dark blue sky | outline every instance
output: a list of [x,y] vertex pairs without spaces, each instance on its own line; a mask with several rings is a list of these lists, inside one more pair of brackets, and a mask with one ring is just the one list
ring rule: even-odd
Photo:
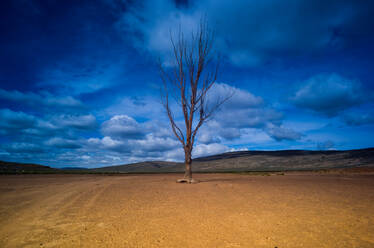
[[185,34],[196,29],[203,15],[216,32],[214,49],[223,58],[217,83],[210,93],[217,97],[228,91],[235,91],[234,95],[201,130],[193,153],[195,157],[235,150],[313,149],[354,149],[374,146],[374,47],[374,2],[361,0],[331,1],[306,0],[226,1],[209,0],[197,1],[150,0],[140,1],[101,0],[91,1],[35,1],[13,0],[0,2],[0,160],[40,163],[55,166],[76,166],[91,167],[149,160],[181,160],[183,155],[180,145],[169,130],[169,124],[159,99],[160,80],[157,65],[159,57],[165,65],[171,64],[169,34],[181,27]]

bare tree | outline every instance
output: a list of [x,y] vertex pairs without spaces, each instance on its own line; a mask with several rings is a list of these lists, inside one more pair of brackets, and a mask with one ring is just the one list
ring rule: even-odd
[[[219,60],[217,57],[217,63],[213,65],[212,47],[214,36],[213,32],[209,29],[206,21],[202,20],[198,30],[190,34],[190,39],[186,39],[183,32],[179,29],[179,34],[175,40],[170,32],[171,47],[173,54],[174,66],[168,68],[159,63],[160,72],[163,83],[162,94],[162,102],[166,110],[171,126],[173,132],[177,138],[182,144],[185,156],[185,171],[184,178],[177,181],[190,183],[197,182],[192,177],[192,161],[191,157],[193,148],[195,143],[195,139],[199,129],[212,115],[232,94],[228,93],[226,97],[220,98],[213,100],[208,98],[208,92],[216,82],[219,65]],[[176,102],[182,111],[184,119],[184,127],[177,122],[171,108],[171,103],[172,99]]]

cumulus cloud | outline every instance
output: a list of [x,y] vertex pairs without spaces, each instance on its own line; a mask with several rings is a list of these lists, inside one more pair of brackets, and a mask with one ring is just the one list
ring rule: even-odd
[[173,139],[169,138],[164,138],[156,137],[151,133],[141,139],[121,139],[121,137],[114,138],[112,137],[106,136],[102,138],[89,138],[87,141],[88,146],[93,150],[101,149],[109,151],[116,152],[118,156],[126,156],[129,160],[133,157],[139,158],[143,157],[143,162],[146,158],[150,159],[165,158],[169,157],[168,153],[174,150],[179,150],[181,147],[180,143]]
[[163,152],[174,149],[178,146],[182,146],[179,142],[174,139],[168,138],[155,137],[152,133],[151,133],[147,135],[145,139],[139,140],[133,140],[129,141],[129,145],[131,145],[132,146],[134,150],[139,150],[147,152]]
[[340,112],[362,103],[368,99],[362,88],[361,83],[357,80],[349,79],[337,74],[333,73],[331,74],[323,74],[311,77],[304,82],[303,83],[301,88],[297,90],[291,100],[296,106],[313,110],[317,112],[325,114],[329,116],[335,116]]
[[228,152],[230,149],[226,146],[222,144],[216,143],[214,143],[210,144],[197,144],[193,150],[192,154],[194,158],[203,156],[207,156],[221,153],[226,152]]
[[172,154],[171,150],[175,150],[181,147],[181,144],[172,136],[169,128],[158,124],[160,124],[157,120],[144,123],[139,123],[133,118],[126,115],[115,115],[107,121],[103,122],[101,129],[104,138],[89,138],[87,141],[88,146],[92,149],[100,148],[109,151],[115,152],[119,154],[125,154],[130,161],[139,161],[135,158],[143,157],[143,159],[166,159],[172,157],[177,157],[179,152]]
[[230,86],[226,84],[217,84],[212,88],[212,92],[211,98],[222,98],[229,93],[233,93],[231,98],[229,99],[206,125],[202,127],[198,137],[198,142],[203,144],[220,143],[239,139],[251,129],[259,129],[277,141],[290,140],[297,140],[301,138],[301,134],[293,130],[282,125],[283,114],[273,108],[266,105],[262,98],[254,95],[247,91]]
[[209,97],[212,99],[222,99],[228,94],[232,94],[232,97],[224,103],[218,112],[214,115],[212,119],[203,126],[200,131],[197,138],[198,142],[202,144],[224,143],[226,142],[240,139],[244,135],[251,129],[257,129],[261,130],[266,134],[277,141],[290,140],[297,140],[301,138],[301,134],[293,130],[282,125],[283,118],[284,118],[282,113],[269,106],[267,106],[262,98],[242,89],[240,89],[224,84],[217,83],[212,89]]
[[[138,161],[142,159],[180,160],[184,157],[181,145],[171,131],[168,121],[160,103],[151,97],[142,97],[140,98],[125,98],[119,103],[107,109],[105,113],[122,113],[113,116],[102,124],[101,129],[104,138],[95,138],[87,140],[89,144],[105,150],[124,154],[130,161]],[[254,128],[262,130],[278,141],[297,139],[301,136],[297,133],[280,125],[282,124],[283,114],[266,105],[262,98],[251,93],[251,92],[222,83],[216,83],[211,89],[208,95],[208,103],[213,103],[232,95],[211,119],[199,131],[196,141],[197,150],[194,152],[194,156],[203,156],[230,150],[224,143],[239,139],[246,129]],[[177,106],[173,106],[177,123],[183,128],[183,117],[177,114],[181,111]],[[147,122],[138,122],[134,117],[141,118]]]
[[[98,123],[95,116],[91,114],[52,114],[39,117],[21,112],[17,112],[7,109],[0,110],[0,115],[4,120],[0,125],[5,131],[16,128],[19,135],[19,140],[7,146],[2,147],[4,154],[8,153],[17,154],[23,158],[29,158],[31,154],[44,161],[54,162],[45,155],[47,150],[55,158],[73,164],[82,163],[90,167],[89,163],[108,165],[113,164],[134,162],[148,160],[158,160],[179,161],[183,160],[183,150],[181,144],[172,133],[167,119],[159,114],[150,115],[149,119],[145,118],[155,104],[154,98],[145,98],[135,99],[127,98],[125,103],[129,104],[131,111],[127,111],[147,122],[139,122],[132,116],[125,114],[117,114],[102,123],[100,127],[101,134],[96,132],[96,137],[78,139],[84,130],[95,131]],[[211,120],[202,127],[198,135],[193,153],[193,157],[205,156],[229,151],[231,149],[225,143],[240,139],[250,129],[256,129],[261,130],[278,141],[298,139],[299,135],[295,132],[281,125],[283,117],[281,113],[267,106],[262,98],[242,89],[237,88],[218,82],[211,90],[210,101],[223,98],[229,93],[233,93],[233,97],[228,100]],[[184,125],[182,120],[177,114],[177,124]],[[22,141],[26,139],[33,139],[33,145]]]
[[260,96],[255,96],[251,93],[247,91],[234,87],[224,83],[215,83],[209,91],[207,97],[207,102],[214,103],[227,98],[227,97],[231,97],[224,103],[223,107],[225,110],[232,109],[242,109],[259,107],[263,105],[263,100]]
[[140,3],[136,2],[129,4],[127,11],[124,13],[117,26],[127,34],[132,34],[134,46],[158,54],[166,54],[170,48],[169,31],[175,34],[180,27],[187,33],[198,26],[201,16],[205,15],[209,23],[216,29],[216,41],[215,48],[224,55],[234,64],[243,66],[250,66],[265,62],[270,57],[278,57],[282,54],[297,54],[309,52],[322,48],[340,47],[344,43],[348,35],[357,31],[370,32],[370,18],[366,18],[373,9],[373,4],[354,0],[340,1],[336,0],[325,2],[311,0],[299,2],[289,0],[285,1],[275,0],[263,2],[240,0],[234,2],[206,0],[190,2],[182,7],[172,0],[159,0],[153,1],[147,0]]
[[[95,116],[91,114],[52,114],[39,117],[22,112],[17,112],[7,109],[1,109],[0,115],[4,121],[0,125],[4,131],[16,130],[19,135],[19,140],[2,148],[5,153],[19,154],[20,157],[27,158],[32,154],[40,159],[53,162],[45,155],[47,150],[56,159],[60,159],[72,164],[83,163],[89,166],[89,162],[96,164],[101,163],[107,165],[118,163],[125,163],[149,160],[158,160],[179,161],[183,160],[183,150],[181,144],[172,133],[167,119],[159,114],[149,115],[149,119],[144,118],[156,103],[153,98],[128,98],[123,103],[130,104],[129,112],[147,122],[139,122],[132,116],[125,114],[117,114],[102,123],[100,127],[101,134],[96,132],[96,137],[78,139],[83,131],[95,131],[98,124]],[[261,130],[277,141],[299,139],[299,134],[282,126],[282,114],[266,105],[262,98],[242,89],[237,88],[218,82],[211,90],[209,97],[211,102],[224,97],[229,93],[234,95],[220,109],[213,118],[202,127],[198,135],[193,153],[193,157],[205,156],[228,151],[232,149],[225,144],[237,140],[246,135],[249,129],[256,129]],[[177,114],[177,124],[184,125],[182,120]],[[22,142],[26,139],[33,139],[33,144]]]
[[204,127],[202,128],[201,128],[200,132],[197,137],[197,140],[201,143],[203,144],[218,143],[220,142],[219,136],[217,130],[211,131],[208,129]]
[[[242,129],[249,128],[256,128],[265,129],[268,123],[275,125],[280,125],[283,117],[281,113],[267,106],[262,98],[254,95],[250,92],[222,83],[216,83],[211,89],[208,94],[208,103],[214,103],[221,99],[225,99],[227,96],[232,95],[216,113],[210,121],[203,125],[198,134],[197,143],[209,145],[207,144],[219,143],[240,138]],[[175,138],[169,127],[169,122],[165,114],[159,101],[149,97],[144,97],[140,98],[126,98],[121,101],[120,107],[111,108],[109,112],[115,113],[117,111],[125,114],[115,115],[109,120],[103,123],[101,130],[104,135],[119,140],[138,140],[142,142],[147,139],[146,133],[151,133],[153,137],[157,137],[163,139],[169,138],[175,142]],[[180,110],[177,105],[173,107],[177,123],[182,127],[184,126],[183,118],[178,114]],[[144,116],[150,117],[150,121],[139,123],[131,116],[136,116],[144,119]],[[153,114],[152,107],[158,106]],[[162,150],[167,151],[167,149]]]
[[[180,161],[183,157],[183,151],[180,142],[172,135],[168,126],[166,128],[164,125],[158,126],[159,122],[151,120],[151,121],[144,123],[140,123],[130,116],[124,115],[116,115],[106,121],[102,124],[101,130],[104,136],[103,138],[89,138],[86,142],[88,150],[93,151],[100,149],[106,151],[115,153],[121,157],[126,157],[128,162],[134,162],[148,160],[176,160]],[[194,156],[210,155],[223,151],[227,151],[228,147],[222,144],[214,143],[210,142],[205,144],[201,142],[196,145],[196,151],[194,152]]]
[[[235,138],[240,135],[238,129],[242,128],[259,127],[264,127],[267,122],[272,122],[276,123],[282,119],[282,114],[270,108],[266,107],[262,98],[242,89],[239,89],[223,83],[216,83],[208,93],[208,98],[207,102],[214,104],[219,101],[228,97],[231,96],[220,108],[213,116],[213,120],[207,123],[208,128],[202,128],[205,134],[200,135],[199,137],[204,140],[203,143],[210,143],[217,140],[217,138],[213,138],[213,136],[229,139]],[[210,134],[208,129],[213,130],[216,134]]]
[[100,141],[104,148],[108,149],[113,151],[122,152],[122,153],[127,151],[128,149],[128,148],[125,142],[120,140],[112,139],[111,137],[105,136]]
[[224,123],[220,122],[215,119],[208,121],[201,129],[198,134],[197,139],[198,142],[203,144],[220,143],[224,141],[231,140],[238,138],[241,136],[240,130],[241,129],[228,126]]
[[126,115],[114,115],[110,120],[106,121],[102,124],[102,126],[101,130],[103,134],[112,137],[126,139],[139,139],[145,136],[146,132],[144,126],[140,124],[134,119],[133,118]]
[[240,89],[222,83],[218,83],[214,85],[209,93],[208,100],[214,103],[218,99],[224,99],[229,95],[233,95],[221,107],[219,111],[214,115],[214,119],[224,127],[235,128],[247,128],[254,127],[263,128],[268,122],[275,123],[279,123],[283,117],[281,113],[273,109],[266,106],[262,98],[244,90]]
[[89,138],[87,141],[88,146],[93,150],[102,149],[111,151],[125,154],[129,152],[129,147],[126,141],[119,140],[112,138],[108,136],[106,136],[102,138]]

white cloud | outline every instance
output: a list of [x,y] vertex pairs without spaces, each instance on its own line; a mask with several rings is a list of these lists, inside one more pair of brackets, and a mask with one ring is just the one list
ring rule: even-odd
[[103,134],[112,137],[124,139],[139,139],[145,136],[146,131],[144,125],[139,124],[135,119],[126,115],[115,115],[109,120],[104,122],[101,129]]
[[114,148],[124,145],[124,142],[122,141],[115,140],[110,137],[106,136],[102,138],[101,143],[105,146],[103,147],[110,148]]
[[[162,106],[152,98],[145,97],[141,98],[126,98],[120,103],[129,108],[122,113],[117,114],[113,107],[113,116],[101,124],[101,135],[97,133],[95,137],[89,137],[84,140],[76,139],[77,135],[84,130],[95,130],[97,125],[95,116],[91,114],[64,114],[48,115],[41,118],[21,112],[16,112],[9,110],[1,110],[0,114],[6,120],[0,125],[5,125],[17,127],[19,132],[22,136],[21,140],[27,138],[33,138],[34,145],[24,144],[20,142],[1,148],[6,152],[13,151],[23,158],[31,157],[29,153],[38,154],[34,156],[50,163],[62,164],[63,161],[72,165],[81,163],[88,167],[95,165],[110,165],[150,160],[183,161],[184,157],[182,146],[172,133],[167,117],[161,112]],[[297,133],[282,126],[282,114],[267,106],[262,98],[242,89],[218,82],[211,90],[211,99],[221,98],[229,92],[235,93],[208,122],[204,124],[198,134],[193,153],[194,157],[205,156],[230,151],[230,145],[237,147],[238,142],[249,144],[261,144],[271,141],[271,137],[279,141],[287,139],[299,138]],[[183,127],[183,119],[176,113],[177,123]],[[152,114],[152,106],[160,106]],[[47,156],[45,150],[53,156],[54,160]],[[146,122],[136,121],[135,116],[142,120],[146,119]],[[257,130],[256,134],[249,134],[250,130]],[[134,116],[126,114],[131,112]]]
[[110,151],[120,154],[120,153],[129,155],[128,154],[130,150],[131,149],[126,141],[120,140],[115,139],[108,136],[104,136],[103,138],[90,138],[86,140],[87,147],[84,147],[90,151],[94,152],[97,151],[102,151],[104,150],[105,152]]
[[242,89],[239,89],[226,84],[216,84],[212,89],[212,98],[221,98],[225,95],[233,93],[231,98],[223,104],[219,111],[213,116],[213,119],[208,122],[202,127],[198,136],[198,142],[203,144],[218,143],[232,143],[234,139],[243,142],[242,137],[246,136],[247,130],[254,129],[262,130],[264,134],[260,137],[266,137],[265,140],[269,143],[269,136],[277,141],[288,140],[295,140],[300,139],[301,134],[286,126],[282,125],[284,115],[273,108],[267,106],[261,97],[256,96],[249,92]]
[[174,149],[178,146],[181,146],[181,143],[180,143],[174,139],[168,138],[155,137],[152,133],[151,133],[147,135],[145,139],[137,140],[133,140],[129,141],[129,145],[135,150],[147,152],[163,152]]
[[241,133],[239,128],[236,128],[228,126],[213,119],[204,124],[199,131],[197,138],[197,142],[205,144],[216,143],[224,142],[226,141],[235,139],[240,137]]
[[253,94],[249,92],[229,85],[224,83],[215,83],[212,87],[208,92],[207,102],[214,103],[218,102],[229,97],[231,97],[223,104],[222,108],[226,110],[231,109],[237,110],[238,109],[243,109],[261,107],[264,103],[262,98],[258,96],[254,96]]
[[199,157],[206,156],[227,152],[231,149],[230,148],[222,144],[214,143],[210,144],[197,144],[193,150],[193,156],[194,158]]
[[89,160],[91,157],[87,155],[83,155],[82,154],[81,159],[85,160]]

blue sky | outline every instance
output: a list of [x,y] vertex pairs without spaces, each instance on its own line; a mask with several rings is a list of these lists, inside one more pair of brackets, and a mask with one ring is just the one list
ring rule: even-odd
[[[222,57],[218,79],[211,91],[212,96],[219,96],[230,90],[235,95],[201,128],[193,153],[194,157],[238,150],[319,149],[354,149],[374,146],[374,33],[374,2],[361,0],[331,1],[306,0],[224,1],[211,0],[191,1],[157,0],[131,1],[117,0],[75,1],[57,1],[13,0],[0,2],[0,160],[37,163],[59,167],[70,166],[94,167],[150,160],[179,161],[183,159],[182,149],[170,130],[167,117],[160,102],[159,91],[161,83],[157,65],[158,58],[166,65],[171,64],[169,35],[180,27],[186,33],[196,29],[203,15],[215,32],[214,50]],[[176,113],[178,121],[182,117]]]

